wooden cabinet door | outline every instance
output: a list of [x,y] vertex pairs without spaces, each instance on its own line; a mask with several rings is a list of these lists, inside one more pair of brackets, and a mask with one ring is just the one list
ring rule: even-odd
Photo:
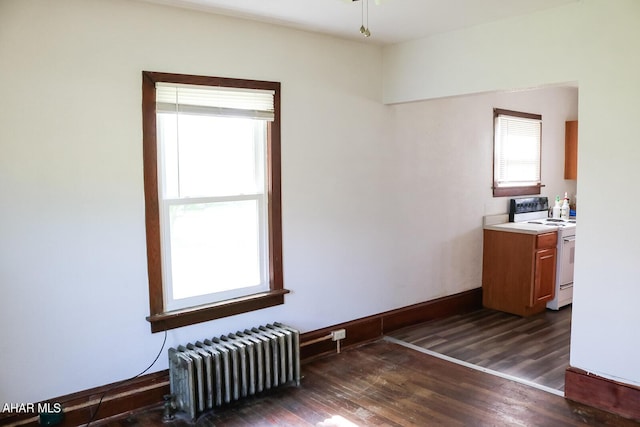
[[567,121],[565,131],[565,162],[564,179],[577,180],[577,161],[578,139],[578,121]]
[[530,305],[532,306],[540,302],[548,301],[554,298],[555,290],[556,262],[556,247],[552,248],[539,250],[535,252],[534,280],[531,297]]

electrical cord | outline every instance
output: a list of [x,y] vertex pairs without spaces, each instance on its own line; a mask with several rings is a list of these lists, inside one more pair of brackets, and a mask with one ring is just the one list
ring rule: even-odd
[[116,383],[109,388],[105,391],[103,393],[97,405],[95,410],[86,425],[86,427],[89,427],[94,420],[99,410],[103,400],[107,394],[115,388],[125,383],[133,380],[139,377],[144,374],[153,367],[161,355],[164,349],[166,343],[167,337],[167,331],[165,328],[164,333],[164,337],[162,345],[158,353],[152,363],[148,367],[138,374],[130,378],[121,381]]

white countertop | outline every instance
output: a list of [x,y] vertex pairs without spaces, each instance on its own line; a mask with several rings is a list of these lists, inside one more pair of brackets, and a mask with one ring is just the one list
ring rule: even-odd
[[550,232],[556,231],[560,228],[557,226],[552,226],[540,224],[534,224],[526,222],[508,222],[504,223],[489,225],[485,225],[483,229],[489,230],[510,232],[531,234],[535,235]]

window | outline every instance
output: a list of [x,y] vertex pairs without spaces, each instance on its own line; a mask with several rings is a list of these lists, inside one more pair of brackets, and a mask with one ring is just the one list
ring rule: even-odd
[[280,192],[280,83],[148,72],[143,72],[143,152],[148,266],[151,328],[154,332],[241,313],[283,303],[287,290],[283,288]]
[[541,180],[541,133],[542,119],[541,115],[532,114],[498,109],[494,109],[494,178],[493,193],[494,197],[523,195],[540,194]]

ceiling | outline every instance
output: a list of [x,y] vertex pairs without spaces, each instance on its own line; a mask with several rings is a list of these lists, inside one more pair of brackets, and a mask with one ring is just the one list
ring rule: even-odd
[[[149,2],[205,11],[282,25],[290,27],[366,41],[368,43],[387,45],[472,26],[505,18],[529,13],[559,6],[581,0],[362,0],[354,2],[350,0],[143,0]],[[358,32],[362,22],[363,1],[368,1],[368,27],[371,32],[371,37],[366,39]]]

